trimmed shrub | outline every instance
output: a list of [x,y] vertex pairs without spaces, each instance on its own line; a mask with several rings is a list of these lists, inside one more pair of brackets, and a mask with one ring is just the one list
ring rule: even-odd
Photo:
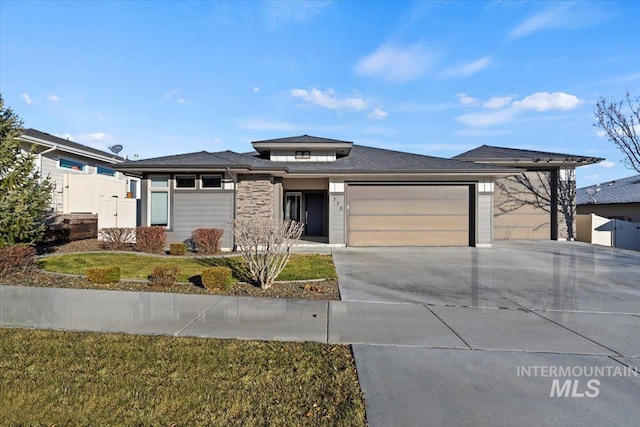
[[86,275],[89,281],[99,284],[105,284],[118,282],[120,280],[121,272],[120,268],[116,266],[110,267],[102,267],[90,268],[86,270]]
[[166,241],[166,228],[163,226],[153,226],[149,227],[136,227],[136,250],[141,252],[152,253],[163,253]]
[[37,255],[35,248],[31,246],[19,244],[17,245],[11,245],[0,248],[0,275],[4,276],[11,273],[19,273],[30,269],[35,266]]
[[214,228],[198,228],[192,232],[191,239],[199,253],[205,255],[212,255],[219,254],[221,250],[221,246],[220,241],[224,232],[224,229]]
[[204,269],[201,275],[201,280],[204,287],[208,289],[212,289],[227,290],[233,281],[231,268],[226,267],[211,267]]
[[176,281],[179,271],[178,267],[172,266],[159,266],[154,268],[152,272],[149,276],[149,284],[153,286],[172,286]]
[[187,245],[184,243],[171,243],[169,246],[169,251],[170,255],[183,255],[186,253],[187,249]]
[[102,245],[107,249],[112,250],[120,250],[125,249],[135,242],[136,236],[136,232],[135,228],[120,228],[114,227],[112,228],[103,228],[99,230],[99,234],[102,241]]

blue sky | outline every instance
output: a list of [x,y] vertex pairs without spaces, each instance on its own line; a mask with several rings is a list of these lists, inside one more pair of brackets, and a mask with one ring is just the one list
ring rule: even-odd
[[30,127],[102,149],[114,144],[124,144],[123,154],[143,158],[205,150],[250,151],[250,141],[304,134],[349,140],[360,144],[444,157],[449,157],[483,144],[605,157],[608,161],[577,170],[578,185],[583,186],[635,174],[621,164],[622,154],[593,127],[593,104],[601,97],[620,99],[627,91],[640,96],[639,2],[507,2],[369,2],[361,1],[323,2],[181,2],[17,1],[0,1],[0,89],[6,102]]

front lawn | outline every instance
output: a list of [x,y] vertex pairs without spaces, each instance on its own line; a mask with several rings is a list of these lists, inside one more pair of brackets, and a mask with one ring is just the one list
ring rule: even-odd
[[[89,253],[85,254],[72,254],[51,256],[40,261],[39,268],[46,270],[61,273],[84,275],[87,268],[98,267],[119,266],[121,270],[121,278],[126,279],[138,279],[145,280],[156,266],[177,266],[180,270],[177,281],[186,282],[201,274],[204,268],[212,266],[226,266],[232,269],[234,277],[238,280],[245,280],[241,273],[241,268],[243,261],[240,256],[234,257],[159,257],[133,253]],[[321,279],[326,278],[336,278],[336,272],[330,255],[302,254],[293,254],[289,262],[277,279],[282,281]]]
[[0,328],[0,425],[256,425],[327,425],[366,426],[364,407],[350,350],[347,346],[307,343],[264,342],[174,337],[143,336]]

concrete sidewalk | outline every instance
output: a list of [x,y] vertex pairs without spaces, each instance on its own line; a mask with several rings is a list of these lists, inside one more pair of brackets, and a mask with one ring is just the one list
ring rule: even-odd
[[[51,329],[228,338],[293,341],[475,350],[517,351],[635,357],[640,355],[639,340],[629,339],[628,332],[640,330],[640,317],[616,315],[617,325],[625,325],[626,337],[618,339],[608,330],[583,328],[579,333],[561,324],[558,315],[540,314],[520,309],[488,309],[428,306],[419,304],[408,304],[336,301],[319,301],[181,294],[4,286],[0,286],[0,325]],[[579,317],[571,316],[572,326],[580,330],[580,324],[597,324],[599,314],[582,313]]]

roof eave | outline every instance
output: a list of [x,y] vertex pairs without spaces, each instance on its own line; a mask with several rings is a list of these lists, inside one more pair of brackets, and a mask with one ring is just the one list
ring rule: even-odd
[[50,148],[54,148],[59,151],[103,161],[112,164],[118,164],[124,161],[123,158],[116,156],[103,155],[87,151],[76,149],[68,146],[34,137],[27,135],[22,135],[16,138],[27,143],[33,143]]

